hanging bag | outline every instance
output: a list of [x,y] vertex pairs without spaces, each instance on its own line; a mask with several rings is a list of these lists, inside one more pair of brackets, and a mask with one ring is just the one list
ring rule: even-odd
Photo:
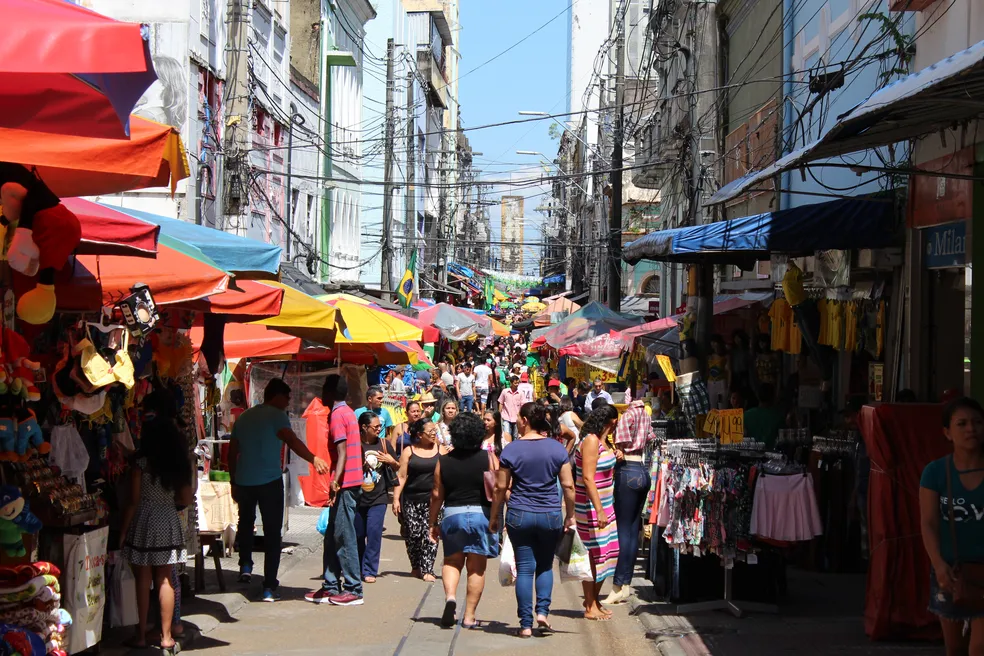
[[491,451],[487,451],[488,459],[488,470],[483,473],[483,478],[485,497],[491,504],[494,499],[495,484],[497,473],[496,461]]
[[960,559],[957,540],[956,524],[953,510],[952,473],[951,469],[955,467],[952,456],[948,457],[946,470],[948,519],[953,547],[954,563],[952,569],[955,581],[952,594],[954,605],[962,610],[977,613],[984,613],[984,563],[962,563]]
[[500,553],[500,561],[498,573],[499,583],[504,587],[513,586],[516,581],[517,573],[515,555],[507,530],[504,535],[502,546]]
[[589,553],[583,542],[578,534],[574,531],[569,554],[566,564],[561,563],[560,568],[561,578],[564,580],[587,581],[593,580]]
[[116,562],[110,584],[110,624],[111,628],[136,625],[139,619],[137,611],[137,598],[135,578],[128,563],[122,557],[120,552],[116,552]]

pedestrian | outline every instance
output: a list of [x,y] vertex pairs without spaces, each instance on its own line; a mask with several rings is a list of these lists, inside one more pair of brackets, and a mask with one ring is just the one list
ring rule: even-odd
[[396,445],[395,441],[396,439],[395,424],[388,409],[383,407],[384,393],[384,389],[382,386],[374,385],[368,388],[366,395],[366,405],[359,408],[354,411],[357,420],[364,412],[370,411],[380,418],[385,439],[390,442],[391,449],[395,449]]
[[360,434],[364,474],[361,493],[355,516],[355,530],[358,543],[362,579],[364,583],[375,583],[378,572],[386,507],[389,503],[389,493],[395,487],[396,471],[399,467],[399,463],[393,455],[388,444],[381,437],[382,426],[378,417],[369,413],[365,413],[358,418]]
[[[431,582],[436,581],[433,570],[438,544],[430,539],[430,501],[433,488],[434,474],[439,456],[447,452],[446,448],[437,443],[437,425],[425,417],[411,424],[410,431],[414,443],[401,454],[397,488],[394,492],[393,513],[402,518],[406,529],[405,546],[410,563],[412,576]],[[438,515],[438,522],[443,518],[443,508]]]
[[337,374],[327,375],[322,391],[323,406],[331,409],[329,417],[329,440],[335,447],[334,467],[328,502],[331,509],[324,537],[323,557],[324,575],[321,588],[305,594],[305,600],[317,604],[328,603],[341,606],[363,605],[363,591],[358,544],[355,526],[355,517],[362,492],[363,473],[361,439],[355,414],[345,401],[348,393],[347,379]]
[[929,610],[940,618],[947,654],[984,654],[984,614],[979,604],[961,605],[955,593],[962,592],[965,600],[980,599],[980,588],[970,571],[957,571],[957,564],[973,564],[976,570],[984,560],[984,520],[979,509],[984,509],[984,410],[976,400],[964,397],[950,401],[943,409],[943,432],[952,445],[952,453],[926,465],[921,476],[919,495],[922,540],[931,564]]
[[523,404],[523,400],[518,391],[519,381],[519,377],[513,376],[509,382],[509,388],[502,391],[499,398],[499,406],[503,423],[504,433],[509,435],[511,439],[517,438],[516,424],[519,410]]
[[615,453],[617,460],[614,477],[614,501],[618,532],[619,554],[613,581],[613,592],[604,600],[608,605],[627,601],[632,592],[630,586],[639,549],[639,538],[642,528],[642,510],[649,492],[651,481],[650,471],[645,462],[644,456],[647,445],[656,438],[650,417],[642,400],[631,402],[620,418],[614,435]]
[[442,391],[445,395],[449,395],[454,392],[455,380],[454,374],[449,369],[449,365],[446,363],[440,363],[441,372],[440,377],[442,385]]
[[497,376],[493,375],[491,378],[491,385],[485,405],[485,410],[498,413],[500,410],[499,401],[503,388],[499,383]]
[[474,369],[473,372],[475,376],[475,389],[477,408],[479,413],[484,413],[486,410],[489,393],[492,386],[494,375],[491,366],[491,357],[479,363]]
[[613,404],[613,400],[609,392],[604,389],[604,384],[600,378],[595,378],[593,382],[593,386],[590,392],[588,392],[585,398],[585,408],[589,413],[595,408],[594,403],[596,399],[601,398],[605,399],[606,403]]
[[405,430],[402,435],[399,435],[396,440],[396,445],[395,456],[399,458],[403,450],[412,443],[413,439],[409,429],[411,425],[423,416],[423,410],[419,401],[409,401],[406,406],[407,422],[404,423]]
[[421,407],[422,418],[426,418],[436,422],[440,418],[436,411],[437,398],[429,391],[422,394],[418,401]]
[[568,452],[572,454],[578,442],[580,429],[583,425],[583,420],[574,412],[571,397],[564,397],[560,404],[559,409],[558,423],[560,436],[566,443]]
[[[505,525],[515,553],[517,574],[516,586],[517,612],[520,625],[519,638],[531,638],[534,619],[541,629],[552,630],[548,619],[552,597],[554,552],[565,527],[574,530],[575,487],[568,453],[557,441],[543,435],[551,429],[544,408],[528,402],[521,408],[518,421],[519,437],[504,448],[497,476],[489,530],[494,533],[499,529],[499,513],[505,501],[506,492],[511,491],[505,518]],[[562,517],[558,480],[563,488],[565,513]],[[536,599],[534,616],[534,587]]]
[[461,371],[456,378],[456,390],[464,412],[472,412],[474,408],[475,398],[475,377],[470,364],[465,363]]
[[[497,469],[498,462],[495,456],[481,449],[484,432],[482,421],[474,414],[463,414],[456,417],[450,426],[453,451],[441,456],[435,472],[430,511],[431,539],[435,542],[444,541],[444,561],[442,573],[446,602],[440,623],[443,628],[451,628],[456,622],[456,590],[463,568],[467,571],[466,601],[461,625],[468,629],[477,627],[476,610],[484,589],[487,560],[498,556],[498,537],[489,532],[491,501],[486,494],[484,473]],[[443,505],[444,511],[443,521],[437,522]]]
[[406,396],[406,387],[403,378],[402,368],[398,367],[390,370],[386,375],[385,380],[389,392],[395,396]]
[[528,373],[521,373],[519,380],[519,385],[517,389],[520,395],[523,404],[531,402],[535,400],[535,391],[530,381]]
[[451,445],[451,438],[450,425],[453,420],[458,414],[458,406],[456,401],[451,398],[447,398],[441,403],[440,419],[437,423],[439,440],[440,444],[447,447]]
[[172,619],[175,607],[176,593],[170,577],[174,565],[186,562],[187,555],[179,510],[193,503],[192,466],[185,439],[173,421],[166,417],[158,417],[143,424],[141,445],[132,462],[129,503],[124,513],[121,528],[123,537],[122,556],[131,565],[136,581],[138,621],[135,635],[127,646],[134,649],[146,648],[151,583],[157,589],[161,623],[160,647],[163,653],[173,656],[177,647],[172,632]]
[[547,389],[547,399],[551,405],[559,406],[563,398],[565,398],[561,393],[561,384],[559,379],[553,378],[548,380]]
[[587,382],[581,381],[572,388],[571,399],[575,413],[583,420],[591,412],[591,407],[585,407],[587,396],[591,389]]
[[250,583],[253,565],[254,526],[258,506],[264,531],[264,573],[262,601],[272,602],[280,600],[278,574],[281,552],[281,538],[285,501],[281,453],[284,443],[299,457],[314,465],[317,474],[326,474],[330,468],[326,462],[312,453],[293,431],[286,410],[290,403],[291,389],[281,378],[273,378],[265,386],[263,403],[246,410],[235,423],[231,437],[229,455],[229,470],[232,496],[239,508],[238,534],[240,583]]
[[599,596],[604,580],[614,574],[619,552],[618,534],[613,499],[613,476],[616,460],[614,452],[608,448],[607,437],[615,429],[618,419],[618,412],[613,405],[606,404],[591,412],[581,429],[581,441],[575,452],[575,511],[577,532],[588,551],[591,565],[592,580],[583,582],[584,602],[584,618],[591,620],[609,620],[613,614],[601,606]]
[[503,435],[501,415],[497,412],[487,411],[483,415],[483,422],[485,429],[485,434],[482,446],[483,449],[492,453],[498,457],[502,452],[504,446],[509,440],[503,440]]

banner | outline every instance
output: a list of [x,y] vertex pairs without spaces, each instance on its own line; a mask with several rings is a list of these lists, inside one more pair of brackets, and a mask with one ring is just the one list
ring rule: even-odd
[[73,623],[68,629],[68,637],[65,647],[68,654],[75,654],[95,646],[101,641],[106,595],[105,565],[108,555],[108,545],[109,527],[104,527],[79,535],[64,535],[64,569],[61,581],[62,593],[61,606],[73,617]]
[[406,270],[397,290],[400,303],[402,307],[407,308],[412,304],[415,290],[414,283],[416,268],[417,251],[415,248],[411,253]]
[[[600,379],[605,384],[618,382],[618,376],[616,371],[609,371],[591,366],[581,360],[568,356],[566,366],[566,377],[572,377],[577,381],[593,382],[596,378]],[[614,363],[620,363],[620,359],[616,359]]]

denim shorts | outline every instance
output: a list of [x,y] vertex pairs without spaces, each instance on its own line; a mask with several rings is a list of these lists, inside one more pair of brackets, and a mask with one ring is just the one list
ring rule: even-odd
[[954,605],[953,598],[951,594],[940,589],[935,572],[931,567],[930,576],[930,592],[928,610],[932,613],[944,619],[954,621],[967,621],[984,617],[984,613],[965,609]]
[[444,508],[444,518],[441,525],[441,537],[444,547],[444,557],[460,553],[482,555],[491,558],[497,557],[499,553],[498,536],[489,532],[489,509],[482,506],[458,506]]

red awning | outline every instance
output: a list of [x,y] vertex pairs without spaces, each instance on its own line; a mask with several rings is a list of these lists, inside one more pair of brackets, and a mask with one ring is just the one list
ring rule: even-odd
[[199,311],[224,315],[228,321],[251,321],[259,318],[277,316],[280,312],[285,292],[281,289],[250,280],[237,280],[225,292],[186,304],[183,306]]
[[96,255],[122,255],[155,258],[160,227],[133,217],[103,205],[79,198],[64,198],[61,202],[79,218],[82,229],[82,239],[76,250],[77,254]]
[[[227,359],[277,357],[296,355],[302,350],[301,339],[261,325],[237,323],[227,323],[224,329],[224,354]],[[202,326],[196,325],[190,330],[190,337],[195,349],[199,349],[203,338],[204,330]]]
[[3,20],[4,36],[0,41],[0,85],[3,110],[0,114],[0,125],[38,131],[125,139],[127,121],[134,105],[156,78],[143,25],[117,21],[64,0],[0,0],[0,16]]

